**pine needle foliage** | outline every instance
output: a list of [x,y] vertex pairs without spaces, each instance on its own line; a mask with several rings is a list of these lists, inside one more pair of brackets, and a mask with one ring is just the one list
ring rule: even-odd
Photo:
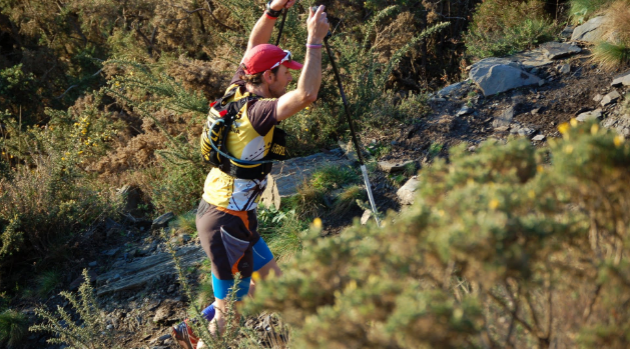
[[87,270],[84,268],[83,275],[85,281],[79,288],[78,294],[73,294],[65,291],[60,293],[62,297],[66,298],[72,307],[78,318],[77,321],[70,312],[59,306],[54,313],[42,307],[36,309],[35,312],[44,322],[30,327],[29,330],[35,332],[46,332],[55,336],[46,341],[51,344],[62,344],[67,346],[72,349],[117,349],[122,347],[117,344],[112,332],[106,328],[106,323],[99,309]]
[[0,344],[4,344],[9,348],[15,348],[22,344],[26,338],[28,333],[28,320],[24,314],[10,309],[0,312]]
[[419,173],[420,183],[414,205],[399,216],[390,215],[380,229],[370,222],[365,227],[356,223],[338,236],[325,239],[319,238],[320,228],[315,225],[303,240],[304,250],[287,263],[283,276],[273,281],[259,283],[255,300],[246,304],[247,310],[277,312],[292,329],[291,346],[302,348],[339,347],[381,348],[458,348],[549,347],[551,343],[566,347],[602,347],[623,348],[627,343],[627,327],[630,311],[618,305],[628,301],[630,292],[627,239],[630,222],[630,144],[620,135],[600,128],[597,123],[580,124],[576,120],[560,125],[561,139],[550,139],[549,149],[536,150],[528,140],[512,139],[505,145],[486,140],[473,155],[463,145],[451,149],[449,162],[439,159]]

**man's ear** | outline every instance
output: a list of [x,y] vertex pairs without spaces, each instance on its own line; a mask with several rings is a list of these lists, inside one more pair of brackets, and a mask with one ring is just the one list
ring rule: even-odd
[[263,78],[265,82],[269,83],[273,83],[275,80],[275,74],[270,70],[266,70],[263,74]]

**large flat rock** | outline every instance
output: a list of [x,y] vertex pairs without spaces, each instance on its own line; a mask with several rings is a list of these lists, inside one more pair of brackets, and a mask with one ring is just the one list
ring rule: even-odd
[[487,58],[474,64],[470,72],[470,77],[479,87],[483,92],[485,96],[489,96],[510,90],[515,88],[532,85],[541,85],[545,82],[534,75],[528,73],[521,69],[519,64],[512,62],[507,59],[497,58]]
[[551,60],[562,58],[568,56],[579,53],[583,50],[579,47],[574,45],[564,43],[554,42],[547,42],[549,43],[544,43],[541,47],[547,58]]
[[274,164],[271,174],[273,176],[280,197],[286,197],[291,196],[297,193],[297,187],[315,171],[319,168],[325,166],[351,166],[352,162],[345,157],[340,149],[327,153],[318,153],[307,157],[295,158]]
[[605,16],[598,16],[575,28],[571,37],[571,41],[576,41],[595,42],[603,40],[605,32],[603,28],[605,23],[608,21]]
[[[145,286],[155,280],[160,276],[177,274],[174,261],[170,253],[160,253],[155,255],[138,259],[121,267],[100,275],[96,279],[97,284],[99,285],[96,291],[98,296],[100,296],[114,292],[138,288]],[[182,268],[185,268],[201,262],[206,258],[206,254],[200,246],[181,247],[175,254],[179,257]]]
[[616,76],[615,76],[611,85],[616,87],[621,86],[630,86],[630,71],[629,71]]

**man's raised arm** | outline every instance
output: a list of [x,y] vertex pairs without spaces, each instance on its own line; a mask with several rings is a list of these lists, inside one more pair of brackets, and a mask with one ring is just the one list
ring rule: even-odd
[[[269,43],[275,22],[277,18],[272,17],[266,10],[262,17],[256,23],[250,35],[247,49],[248,51],[256,45]],[[274,0],[269,3],[269,8],[273,11],[281,12],[284,8],[289,9],[294,5],[296,0]]]
[[307,21],[308,34],[306,55],[304,65],[298,81],[296,90],[290,91],[279,98],[277,108],[277,120],[281,121],[297,113],[315,101],[321,84],[321,73],[322,43],[329,30],[329,25],[326,14],[324,11],[325,7],[321,4],[314,13],[312,7],[309,11],[309,17]]

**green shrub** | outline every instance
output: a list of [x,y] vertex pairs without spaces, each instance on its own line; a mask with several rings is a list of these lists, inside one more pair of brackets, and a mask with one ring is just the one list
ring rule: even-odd
[[19,347],[19,345],[23,344],[26,338],[28,331],[28,321],[25,315],[21,313],[10,309],[0,312],[0,344],[4,344],[8,346],[8,348]]
[[321,239],[316,224],[303,240],[304,250],[285,266],[282,278],[259,284],[255,300],[246,304],[248,311],[277,311],[292,329],[290,346],[302,348],[331,347],[406,348],[548,347],[552,342],[569,348],[584,345],[623,347],[627,342],[626,330],[630,311],[618,305],[626,300],[630,288],[626,241],[628,237],[630,190],[630,145],[623,137],[592,124],[579,125],[574,119],[571,125],[563,124],[558,127],[564,138],[549,140],[549,149],[536,150],[528,140],[512,139],[504,146],[495,141],[485,141],[473,155],[461,145],[451,149],[449,162],[439,159],[421,171],[415,204],[398,216],[391,215],[380,229],[370,222],[365,226],[356,224],[334,237]]
[[62,344],[77,348],[103,349],[108,348],[123,348],[116,341],[113,331],[107,329],[106,322],[99,309],[94,290],[91,285],[87,270],[83,270],[83,276],[85,281],[79,288],[78,294],[66,292],[61,292],[60,295],[67,299],[78,316],[78,320],[62,307],[58,305],[55,313],[52,313],[48,310],[42,307],[37,308],[35,312],[44,322],[30,327],[29,330],[33,332],[46,332],[55,336],[46,341],[51,344]]
[[483,58],[493,56],[505,56],[533,47],[543,42],[553,40],[557,28],[544,12],[544,2],[539,0],[512,1],[500,0],[488,0],[479,4],[473,18],[468,31],[464,36],[468,54],[474,57]]
[[581,24],[599,12],[604,8],[615,0],[569,0],[569,16],[572,23],[577,25]]

